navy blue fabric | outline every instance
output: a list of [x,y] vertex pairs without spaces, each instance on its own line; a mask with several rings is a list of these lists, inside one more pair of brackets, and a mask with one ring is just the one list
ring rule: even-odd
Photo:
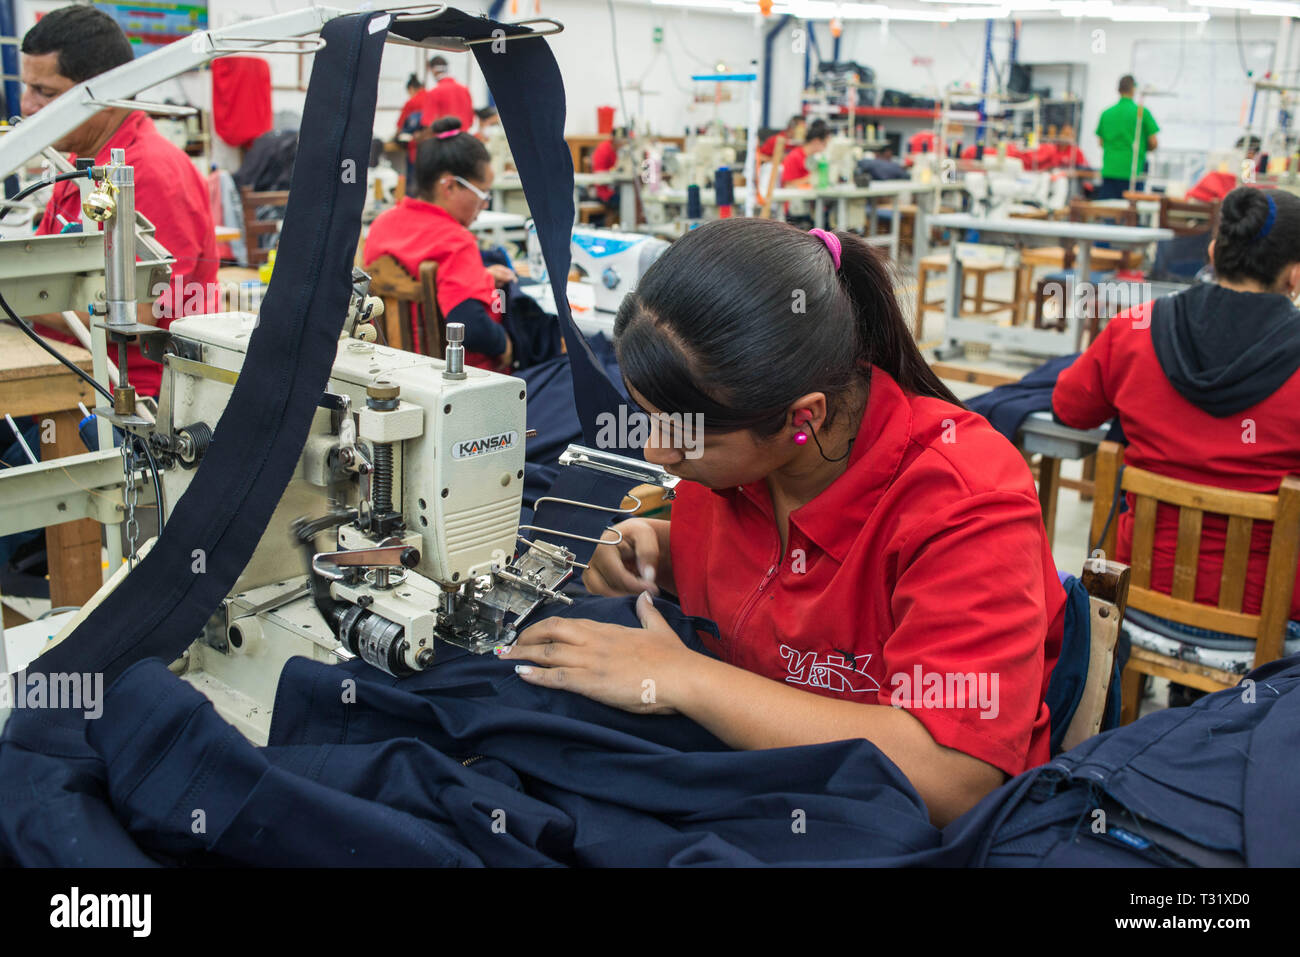
[[1062,583],[1067,595],[1067,602],[1062,649],[1052,673],[1045,699],[1051,718],[1050,750],[1053,755],[1060,752],[1062,742],[1076,711],[1085,686],[1090,660],[1091,637],[1089,596],[1081,581],[1071,574]]
[[947,850],[978,866],[1170,866],[1201,865],[1300,866],[1300,830],[1294,826],[1296,801],[1300,798],[1300,763],[1294,759],[1300,744],[1300,655],[1257,668],[1238,687],[1209,695],[1188,706],[1154,712],[1133,723],[1099,735],[1011,781],[944,830]]
[[[1052,358],[1017,382],[1003,385],[965,401],[967,408],[985,417],[994,429],[1014,443],[1024,419],[1032,412],[1041,411],[1052,412],[1052,393],[1060,373],[1078,358],[1079,353]],[[1111,422],[1106,441],[1125,442],[1118,418]]]
[[1051,359],[1016,382],[1002,385],[965,401],[967,408],[985,417],[996,430],[1014,443],[1024,418],[1034,411],[1051,411],[1051,395],[1060,373],[1071,365],[1080,355],[1076,353]]
[[[525,523],[531,522],[533,502],[549,490],[559,474],[558,457],[569,445],[583,441],[583,432],[574,398],[574,382],[572,366],[567,355],[562,355],[515,373],[527,383],[527,427],[538,434],[527,440],[524,488]],[[588,341],[594,355],[611,380],[619,385],[622,397],[622,380],[612,345],[604,335],[598,333],[590,337]]]
[[[25,865],[119,865],[230,863],[274,865],[626,865],[879,864],[924,862],[940,853],[940,837],[907,779],[873,745],[861,740],[774,751],[733,752],[685,717],[629,714],[565,692],[531,686],[515,676],[511,663],[440,645],[433,669],[398,680],[362,664],[330,666],[295,657],[281,677],[269,747],[255,748],[215,714],[209,701],[154,659],[129,668],[107,693],[102,720],[86,721],[79,742],[52,739],[39,722],[7,729],[0,759],[0,856]],[[633,626],[637,619],[630,599],[590,599],[565,612]],[[664,602],[659,607],[687,644],[702,652],[692,620]]]

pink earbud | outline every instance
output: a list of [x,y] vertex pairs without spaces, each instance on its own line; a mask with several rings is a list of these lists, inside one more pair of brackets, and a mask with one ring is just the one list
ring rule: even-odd
[[[801,409],[795,412],[793,418],[793,424],[797,427],[802,426],[812,418],[811,410]],[[793,440],[796,444],[801,446],[805,445],[808,440],[808,434],[805,432],[799,432],[794,435]]]

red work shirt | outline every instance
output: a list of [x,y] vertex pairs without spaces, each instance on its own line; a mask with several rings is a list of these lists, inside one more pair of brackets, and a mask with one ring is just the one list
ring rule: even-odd
[[759,147],[757,151],[760,156],[770,158],[774,158],[776,144],[778,139],[785,136],[788,144],[790,138],[783,133],[778,133],[771,136],[764,141]]
[[410,115],[416,112],[422,112],[425,107],[428,90],[420,90],[411,96],[406,102],[401,110],[397,124],[397,131],[401,132],[405,126],[406,122]]
[[1186,199],[1208,203],[1212,203],[1221,200],[1239,185],[1235,173],[1215,172],[1207,173],[1186,194]]
[[[604,140],[594,148],[591,159],[593,172],[605,172],[615,168],[618,160],[617,151],[612,140]],[[614,195],[613,187],[605,185],[595,187],[596,194],[601,201],[607,203]]]
[[[363,260],[369,265],[382,255],[392,255],[413,277],[418,277],[421,263],[434,260],[438,265],[435,278],[438,308],[444,317],[469,298],[481,301],[494,321],[500,324],[502,318],[494,279],[483,264],[480,252],[473,234],[442,208],[429,202],[408,196],[403,198],[395,207],[380,214],[370,225],[364,248]],[[499,364],[494,358],[466,350],[466,364],[480,368],[495,369]]]
[[[1080,428],[1094,428],[1118,415],[1128,444],[1125,463],[1179,480],[1253,493],[1276,494],[1284,476],[1300,472],[1300,371],[1290,377],[1274,394],[1237,414],[1217,418],[1188,401],[1170,383],[1157,359],[1150,331],[1152,303],[1147,303],[1114,317],[1088,350],[1059,376],[1053,395],[1053,408],[1063,423]],[[1224,515],[1204,514],[1194,600],[1217,607],[1228,523]],[[1170,594],[1178,530],[1177,509],[1162,504],[1157,509],[1150,588]],[[1247,615],[1260,612],[1272,523],[1254,522],[1242,608]],[[1129,510],[1118,516],[1116,561],[1130,561],[1135,501],[1129,496]],[[1300,579],[1292,603],[1291,618],[1300,619]]]
[[422,115],[422,126],[431,126],[437,120],[445,116],[454,116],[460,119],[462,131],[469,133],[475,118],[471,96],[467,88],[450,76],[444,76],[427,92]]
[[[764,482],[716,491],[684,480],[672,509],[670,543],[674,577],[683,610],[715,620],[723,640],[706,642],[725,662],[821,695],[869,704],[906,706],[939,744],[962,751],[1013,775],[1049,760],[1049,712],[1043,698],[1063,640],[1065,598],[1048,545],[1033,481],[1021,455],[980,416],[939,400],[907,394],[879,368],[874,370],[870,398],[845,472],[814,500],[790,513],[788,547],[782,556],[769,491]],[[966,674],[974,676],[970,694],[926,694],[938,679],[945,690]],[[977,701],[979,685],[985,689],[986,708]]]
[[796,146],[786,154],[782,164],[781,182],[783,185],[810,175],[809,171],[806,165],[806,154],[803,146]]
[[[155,227],[155,237],[174,258],[170,284],[161,290],[154,308],[157,324],[165,329],[175,317],[220,310],[217,280],[218,259],[207,185],[187,155],[158,133],[152,120],[143,112],[132,112],[95,157],[96,164],[107,164],[113,148],[125,149],[127,163],[134,166],[135,206]],[[58,234],[64,227],[58,216],[69,222],[82,222],[80,191],[75,180],[56,184],[36,234]],[[137,345],[128,349],[128,376],[140,395],[157,395],[161,379],[161,365],[143,358]],[[71,336],[43,329],[42,333],[61,342],[77,342]],[[152,302],[154,290],[136,289],[141,303]]]

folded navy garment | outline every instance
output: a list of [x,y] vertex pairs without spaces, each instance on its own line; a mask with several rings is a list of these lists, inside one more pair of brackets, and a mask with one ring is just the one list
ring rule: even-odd
[[[86,721],[83,741],[69,748],[43,736],[40,724],[23,723],[0,750],[0,856],[27,865],[197,864],[324,865],[706,865],[907,863],[939,848],[940,837],[910,783],[872,744],[859,740],[793,749],[736,753],[683,716],[632,715],[566,692],[529,685],[514,675],[513,664],[440,644],[433,669],[400,681],[358,662],[334,667],[295,657],[282,676],[269,746],[257,749],[217,715],[206,698],[154,659],[132,666],[107,692],[102,719]],[[637,621],[632,599],[587,599],[565,613],[633,626]],[[695,621],[662,601],[658,607],[686,643],[701,652]]]

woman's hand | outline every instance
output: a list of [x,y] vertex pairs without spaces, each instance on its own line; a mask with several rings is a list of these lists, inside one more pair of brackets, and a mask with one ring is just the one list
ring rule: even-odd
[[[661,593],[656,583],[661,549],[660,537],[654,525],[647,519],[633,518],[624,521],[607,530],[606,535],[611,544],[598,546],[591,557],[588,568],[583,574],[583,585],[594,595],[613,596],[634,595],[648,590],[655,597]],[[620,533],[623,539],[617,544],[612,544],[615,532]]]
[[677,713],[671,699],[697,654],[686,647],[656,609],[648,594],[643,593],[635,605],[642,627],[630,628],[582,619],[549,618],[525,629],[514,644],[497,650],[498,657],[519,662],[515,671],[528,683],[570,691],[632,713],[663,714]]
[[506,266],[499,264],[494,264],[486,267],[489,272],[493,277],[495,283],[498,288],[504,287],[517,278],[516,273]]

